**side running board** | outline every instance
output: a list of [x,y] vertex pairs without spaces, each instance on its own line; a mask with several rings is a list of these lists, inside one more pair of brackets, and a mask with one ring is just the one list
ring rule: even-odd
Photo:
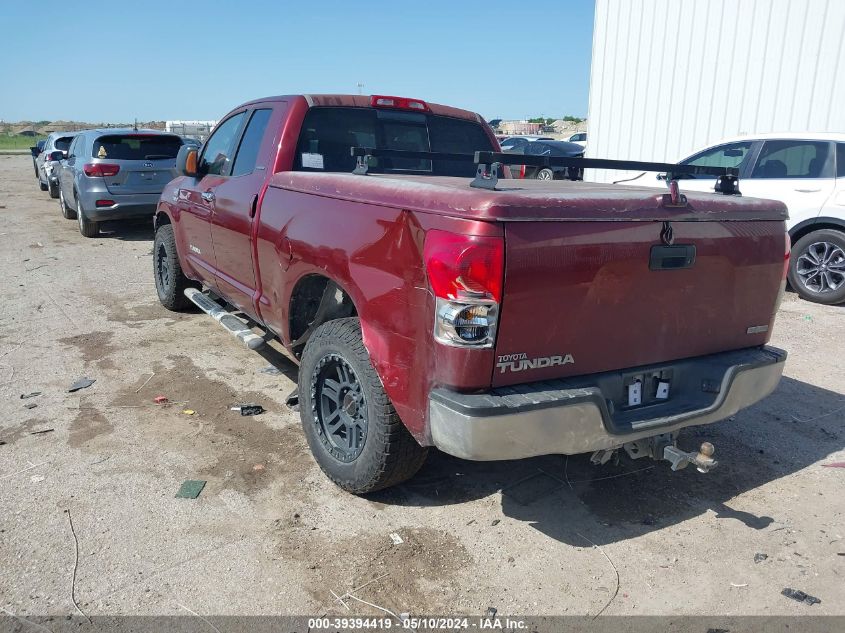
[[183,292],[187,298],[204,312],[215,320],[228,331],[239,339],[251,350],[256,350],[265,344],[265,339],[256,334],[241,320],[233,314],[227,311],[207,295],[195,288],[188,288]]

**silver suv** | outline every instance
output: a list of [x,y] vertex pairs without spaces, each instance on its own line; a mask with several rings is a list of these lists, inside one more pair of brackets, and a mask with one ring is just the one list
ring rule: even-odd
[[61,163],[59,197],[63,217],[70,219],[77,218],[80,232],[85,238],[99,235],[99,225],[101,221],[146,217],[152,218],[160,195],[165,185],[177,175],[175,168],[177,154],[184,140],[176,135],[153,130],[115,129],[101,129],[80,132],[71,143],[67,159]]
[[[60,168],[60,160],[67,157],[67,152],[76,132],[53,132],[48,135],[41,151],[35,159],[35,169],[41,191],[49,191],[51,198],[59,198],[58,176]],[[61,152],[61,156],[56,152]]]

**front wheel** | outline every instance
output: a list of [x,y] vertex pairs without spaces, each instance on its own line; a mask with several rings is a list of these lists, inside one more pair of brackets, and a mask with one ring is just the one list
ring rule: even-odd
[[165,224],[158,227],[155,236],[153,250],[154,277],[157,292],[161,305],[172,311],[182,311],[193,305],[184,294],[184,290],[189,287],[198,287],[198,285],[185,276],[179,260],[172,224]]
[[59,192],[59,204],[62,215],[65,219],[69,219],[71,220],[76,218],[76,212],[68,206],[64,197],[62,188],[59,184],[58,188]]
[[821,229],[808,234],[797,241],[792,248],[788,274],[790,285],[803,299],[822,304],[832,305],[845,302],[845,233],[831,229]]
[[59,197],[59,186],[51,181],[48,181],[49,194],[51,198],[55,199]]
[[364,494],[396,485],[412,477],[423,464],[427,455],[427,448],[420,446],[400,420],[373,367],[363,342],[359,318],[345,318],[327,322],[319,327],[306,344],[299,369],[300,416],[307,441],[316,461],[325,474],[341,488],[355,494]]
[[551,169],[547,168],[543,168],[538,171],[536,175],[536,179],[541,180],[554,180],[554,173]]

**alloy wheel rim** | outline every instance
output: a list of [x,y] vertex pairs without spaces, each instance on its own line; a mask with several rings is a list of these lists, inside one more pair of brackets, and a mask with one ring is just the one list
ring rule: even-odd
[[311,393],[314,421],[320,440],[328,451],[341,462],[351,462],[361,454],[365,443],[368,429],[367,409],[362,387],[354,371],[347,361],[337,354],[327,354],[317,364],[312,375],[311,384]]
[[162,243],[157,250],[156,263],[157,278],[161,288],[165,293],[169,289],[170,283],[170,270],[166,249]]
[[828,242],[816,242],[809,245],[798,257],[796,263],[796,273],[802,284],[810,291],[817,294],[822,294],[839,290],[845,282],[845,251],[838,245]]
[[548,170],[541,170],[538,175],[538,179],[541,180],[551,180],[551,176]]

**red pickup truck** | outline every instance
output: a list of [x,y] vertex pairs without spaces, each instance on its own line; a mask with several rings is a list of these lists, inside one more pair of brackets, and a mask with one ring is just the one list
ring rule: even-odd
[[[591,453],[600,464],[621,448],[631,456],[669,460],[674,470],[690,463],[705,471],[715,465],[709,444],[698,453],[682,451],[675,443],[680,428],[720,421],[769,394],[778,383],[787,354],[767,346],[785,282],[788,247],[783,203],[712,193],[669,194],[583,182],[500,180],[497,186],[471,186],[471,179],[490,175],[465,157],[499,150],[493,133],[478,114],[414,99],[376,96],[299,95],[257,99],[224,116],[200,151],[184,147],[177,162],[181,174],[164,189],[155,218],[154,273],[159,299],[168,309],[183,310],[193,302],[254,348],[276,337],[300,363],[298,385],[301,420],[312,453],[326,474],[347,491],[363,493],[394,485],[414,475],[431,447],[471,460],[505,460],[548,454]],[[364,160],[351,148],[371,148]]]

